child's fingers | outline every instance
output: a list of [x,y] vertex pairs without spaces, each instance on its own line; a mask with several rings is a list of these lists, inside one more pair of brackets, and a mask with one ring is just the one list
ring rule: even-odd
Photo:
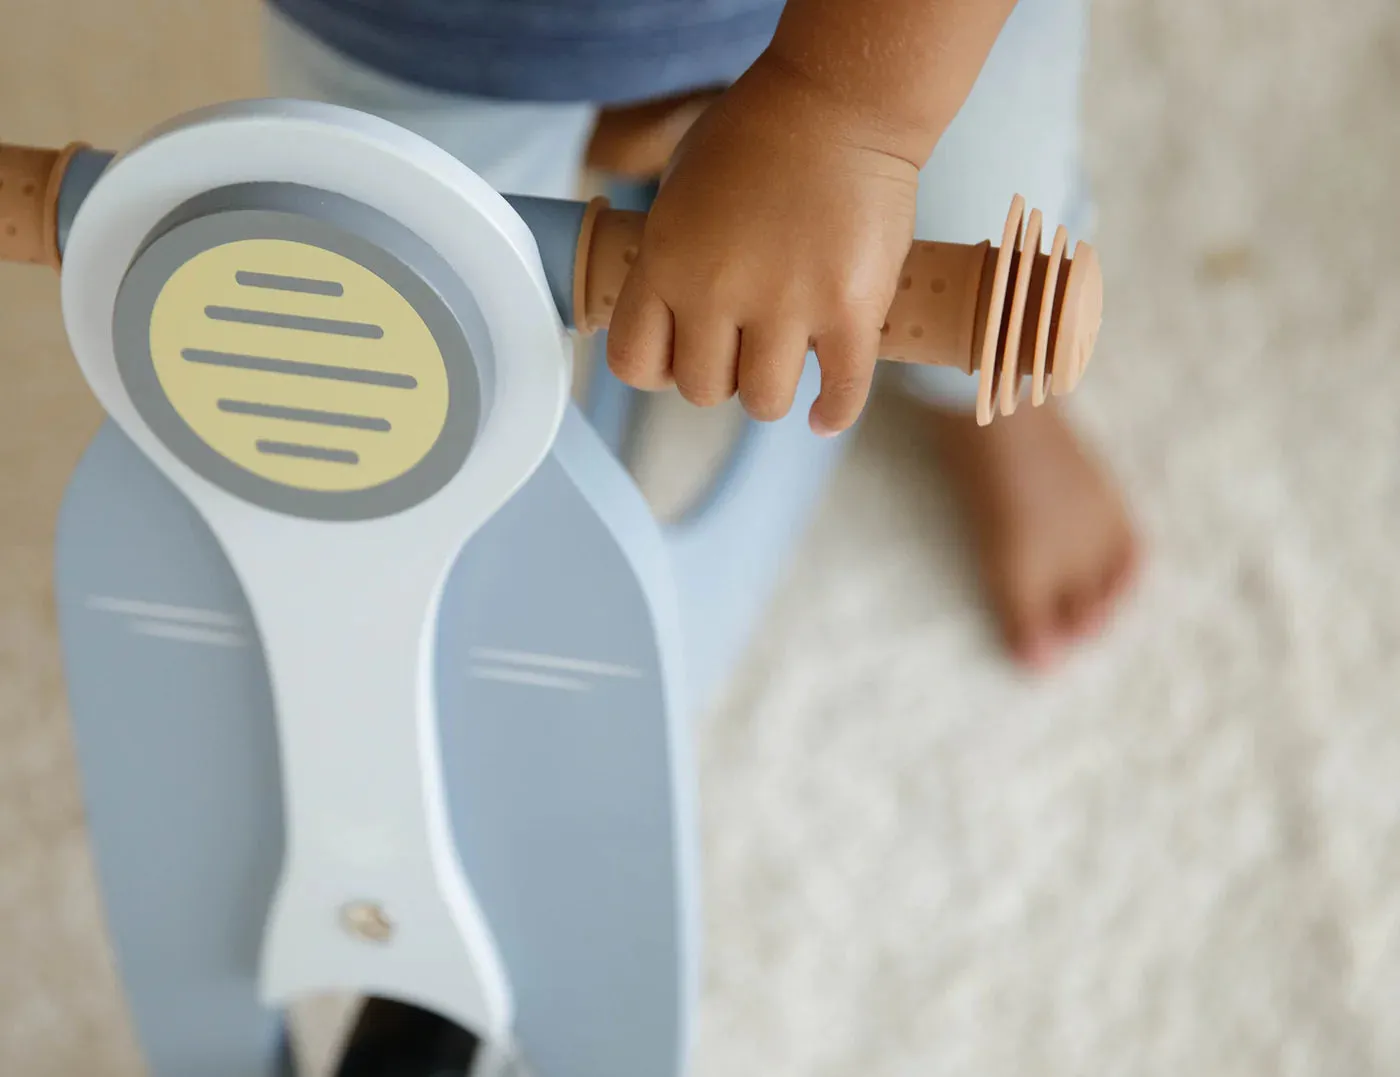
[[719,313],[688,312],[674,317],[674,352],[672,362],[672,374],[677,388],[684,399],[697,406],[708,407],[723,403],[733,396],[737,388],[737,375],[739,359],[739,331],[733,320]]
[[668,388],[672,381],[672,355],[674,328],[672,312],[662,299],[647,285],[641,273],[634,269],[623,284],[609,325],[607,345],[608,365],[613,374],[626,384],[641,390],[658,390]]
[[780,323],[761,322],[742,328],[738,382],[738,392],[746,412],[758,421],[775,421],[784,417],[791,409],[801,377],[810,342],[805,328],[801,322]]
[[846,430],[857,420],[869,396],[878,351],[879,333],[849,326],[827,333],[816,340],[816,351],[822,372],[821,391],[810,412],[809,423],[814,432],[823,436],[833,436]]

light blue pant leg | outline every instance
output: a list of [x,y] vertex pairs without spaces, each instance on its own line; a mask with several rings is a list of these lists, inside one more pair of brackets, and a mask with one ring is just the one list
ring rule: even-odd
[[272,10],[266,13],[265,40],[266,83],[272,95],[338,104],[383,117],[425,137],[450,152],[502,193],[561,198],[576,198],[582,162],[597,110],[589,104],[537,104],[468,98],[426,90],[386,76],[340,55]]
[[[1091,227],[1091,207],[1080,169],[1081,75],[1087,44],[1088,0],[1020,0],[963,107],[944,135],[920,176],[916,228],[917,238],[969,243],[999,239],[1014,194],[1023,194],[1029,208],[1039,208],[1044,215],[1044,245],[1061,223],[1069,230],[1071,245]],[[973,410],[976,400],[977,378],[952,369],[909,367],[890,372],[911,395],[945,408]]]

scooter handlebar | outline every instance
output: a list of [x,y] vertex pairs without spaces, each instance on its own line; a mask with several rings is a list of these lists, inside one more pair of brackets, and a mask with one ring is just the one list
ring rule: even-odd
[[58,203],[68,166],[74,155],[85,147],[75,143],[62,150],[57,150],[0,143],[0,261],[47,265],[58,268],[60,261],[58,234]]
[[[881,358],[892,361],[952,367],[979,377],[978,421],[1014,411],[1023,379],[1030,378],[1033,404],[1040,404],[1048,393],[1063,394],[1074,389],[1092,353],[1102,316],[1102,276],[1096,251],[1086,243],[1077,244],[1070,259],[1063,227],[1056,230],[1049,253],[1042,251],[1040,211],[1026,215],[1019,195],[1014,201],[999,245],[916,241],[911,245],[882,334]],[[639,251],[647,219],[643,213],[616,210],[600,199],[586,205],[511,198],[534,232],[564,323],[585,333],[607,328],[619,290]],[[60,267],[66,231],[81,201],[111,158],[76,142],[61,150],[0,144],[0,260]]]

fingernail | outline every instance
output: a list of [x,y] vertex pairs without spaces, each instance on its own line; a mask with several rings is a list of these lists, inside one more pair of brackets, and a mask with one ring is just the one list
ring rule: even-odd
[[809,426],[813,433],[820,437],[829,439],[838,436],[842,431],[832,428],[816,414],[809,415]]

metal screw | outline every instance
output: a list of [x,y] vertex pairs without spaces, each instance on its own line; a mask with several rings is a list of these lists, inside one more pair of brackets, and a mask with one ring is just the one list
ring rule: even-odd
[[361,901],[350,903],[342,907],[340,915],[342,924],[349,933],[363,940],[378,943],[387,942],[393,935],[395,926],[383,908],[374,902]]

